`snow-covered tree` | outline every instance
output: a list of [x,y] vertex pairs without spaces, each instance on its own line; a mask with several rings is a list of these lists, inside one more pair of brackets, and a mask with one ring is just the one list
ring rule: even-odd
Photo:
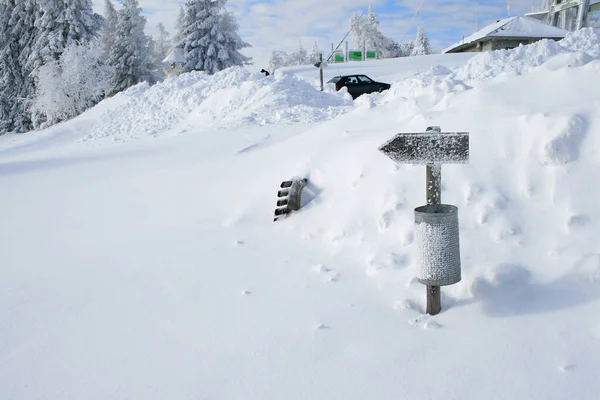
[[155,40],[155,47],[156,53],[158,57],[161,61],[167,56],[170,50],[171,46],[170,35],[167,31],[163,23],[159,23],[157,26],[157,36]]
[[403,43],[400,45],[402,52],[401,51],[402,57],[406,57],[411,55],[413,51],[414,47],[414,42],[410,41],[409,42]]
[[427,55],[431,54],[431,50],[428,38],[422,26],[420,26],[417,32],[417,36],[414,42],[414,48],[412,49],[411,56]]
[[105,21],[103,17],[94,13],[91,0],[36,0],[39,7],[35,22],[36,31],[35,39],[29,59],[30,67],[32,71],[44,64],[51,61],[57,60],[67,46],[76,43],[86,43],[98,37],[99,31]]
[[280,51],[273,50],[270,57],[269,64],[269,71],[273,74],[277,69],[282,67],[286,65],[286,55],[284,52]]
[[32,111],[34,127],[46,127],[74,117],[98,103],[110,88],[110,78],[112,74],[112,68],[105,63],[102,45],[97,41],[81,44],[73,43],[64,50],[58,60],[49,62],[37,69],[34,73],[36,80],[36,95],[32,105]]
[[365,42],[367,33],[365,27],[366,29],[366,21],[364,16],[360,14],[355,13],[350,20],[350,33],[353,43],[356,48],[362,49]]
[[26,132],[32,129],[30,110],[30,103],[34,93],[34,81],[27,63],[31,54],[35,38],[35,18],[38,14],[38,8],[35,0],[4,0],[3,27],[4,32],[0,38],[1,46],[0,73],[2,77],[0,85],[0,96],[2,96],[3,108],[1,112],[3,120],[2,124],[7,130],[19,132]]
[[180,6],[180,11],[177,18],[176,25],[176,30],[172,40],[172,43],[173,47],[179,46],[177,45],[181,43],[181,42],[183,38],[183,29],[185,28],[184,23],[185,25],[185,16],[186,14],[184,8]]
[[111,86],[110,95],[124,90],[138,83],[151,79],[152,75],[152,64],[149,53],[149,38],[145,35],[144,31],[146,20],[141,14],[142,10],[137,0],[123,0],[122,8],[118,12],[118,20],[115,38],[115,43],[110,53],[108,64],[115,68],[111,81]]
[[314,63],[318,62],[319,58],[319,55],[322,53],[319,47],[317,42],[315,41],[313,48],[309,56],[309,63]]
[[379,22],[372,6],[369,6],[369,11],[366,22],[366,35],[367,49],[376,49],[378,58],[386,58],[390,57],[390,48],[393,42],[392,40],[384,36],[379,30]]
[[19,83],[23,80],[21,68],[19,62],[19,44],[17,40],[13,40],[11,32],[12,31],[11,18],[13,12],[15,8],[15,0],[0,0],[0,135],[7,132],[15,129],[15,117],[18,113],[18,106],[16,99]]
[[299,46],[298,48],[294,53],[290,54],[288,59],[286,65],[301,65],[308,64],[310,63],[310,59],[307,51],[303,46],[301,42],[299,42]]
[[[233,65],[241,65],[249,61],[238,53],[238,49],[249,46],[237,36],[237,25],[234,20],[224,16],[226,0],[188,0],[186,4],[186,12],[184,22],[183,39],[176,47],[183,49],[186,60],[184,71],[201,70],[211,74]],[[229,28],[229,33],[223,30]]]
[[110,52],[113,47],[115,43],[116,27],[117,29],[118,17],[117,12],[113,4],[112,0],[105,0],[105,7],[104,11],[106,22],[104,27],[101,32],[100,40],[104,50],[105,59],[109,59]]
[[384,36],[379,30],[379,22],[372,6],[369,6],[368,15],[366,16],[354,14],[350,21],[350,33],[355,47],[362,49],[364,45],[369,50],[376,50],[378,58],[386,58],[393,57],[395,52],[394,45],[394,41]]
[[222,67],[227,68],[227,67],[236,66],[247,65],[251,64],[251,58],[243,55],[238,51],[244,48],[250,47],[250,45],[241,38],[238,33],[239,27],[233,15],[228,12],[224,12],[221,16],[220,23],[220,27],[225,39],[224,43],[225,45],[225,49],[224,53],[220,54],[219,57],[222,61]]

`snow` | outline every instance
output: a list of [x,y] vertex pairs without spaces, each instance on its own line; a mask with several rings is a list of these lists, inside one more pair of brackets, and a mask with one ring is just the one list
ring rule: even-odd
[[[105,101],[75,119],[32,134],[0,136],[0,322],[0,393],[6,399],[302,399],[423,398],[474,399],[595,399],[599,390],[600,307],[600,190],[595,186],[599,169],[600,95],[594,84],[600,71],[597,35],[586,29],[543,51],[535,45],[490,55],[494,68],[488,70],[478,55],[440,55],[329,66],[325,74],[362,73],[394,84],[390,90],[350,101],[345,94],[315,89],[316,68],[307,66],[265,78],[236,69],[214,75],[188,74],[151,87],[142,84]],[[462,281],[442,289],[442,312],[436,316],[424,315],[425,288],[417,280],[414,208],[425,204],[424,166],[397,165],[377,149],[399,132],[418,132],[435,125],[445,131],[470,132],[470,164],[442,167],[442,202],[459,207]],[[295,176],[308,178],[301,210],[272,223],[279,183]],[[510,67],[518,57],[523,67]]]
[[445,49],[443,54],[457,47],[478,41],[487,37],[492,38],[564,38],[569,31],[543,23],[535,19],[526,17],[515,16],[500,20],[493,24],[489,25]]

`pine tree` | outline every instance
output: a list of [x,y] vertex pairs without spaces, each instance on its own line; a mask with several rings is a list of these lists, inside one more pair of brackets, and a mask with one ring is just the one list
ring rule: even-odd
[[105,59],[108,59],[111,51],[115,43],[116,28],[118,21],[118,17],[117,12],[113,4],[112,0],[105,0],[105,9],[104,13],[105,15],[106,23],[104,27],[101,32],[100,40],[104,50]]
[[67,46],[76,43],[85,44],[98,37],[99,31],[104,23],[104,18],[93,12],[91,0],[37,0],[39,7],[38,15],[35,21],[36,33],[35,41],[29,59],[29,67],[32,71],[44,64],[51,61],[57,60]]
[[[6,67],[10,70],[4,71],[4,65],[2,65],[3,85],[0,90],[10,103],[9,116],[9,129],[18,132],[26,132],[32,129],[32,124],[30,112],[30,105],[35,93],[34,80],[31,75],[32,71],[28,65],[28,61],[31,54],[35,38],[35,19],[39,11],[35,0],[18,0],[13,2],[12,10],[8,24],[8,33],[3,38],[3,62],[7,60]],[[14,80],[7,82],[4,78],[9,76]]]
[[243,55],[238,51],[251,46],[241,38],[237,32],[239,28],[234,16],[231,13],[225,12],[221,15],[220,26],[225,38],[224,44],[226,49],[218,56],[222,62],[221,67],[226,68],[233,66],[251,65],[251,58]]
[[12,14],[15,8],[15,0],[0,0],[0,135],[15,129],[15,117],[18,111],[16,100],[18,85],[23,79],[19,62],[19,48],[18,41],[13,40],[11,33],[12,27],[10,23]]
[[241,55],[238,50],[249,45],[242,41],[237,34],[237,25],[232,18],[224,17],[226,0],[189,0],[186,4],[186,12],[183,27],[183,39],[176,47],[183,49],[186,60],[184,71],[200,70],[211,74],[233,65],[241,65],[248,63],[248,59]]
[[427,36],[422,26],[418,28],[417,36],[414,42],[414,48],[412,49],[411,56],[427,55],[432,53],[431,52],[429,41]]
[[124,0],[122,9],[118,11],[118,20],[115,38],[115,43],[110,53],[108,64],[116,70],[111,80],[111,86],[110,95],[124,90],[136,84],[150,79],[152,75],[152,68],[149,51],[149,39],[144,33],[146,19],[141,14],[142,10],[137,0]]
[[379,27],[380,22],[379,22],[372,6],[369,6],[369,13],[367,19],[367,25],[365,29],[366,33],[367,48],[376,50],[378,58],[386,58],[394,56],[395,50],[394,41],[386,37],[380,32]]
[[362,49],[364,45],[366,39],[365,24],[365,19],[363,15],[355,14],[350,18],[350,32],[354,46],[358,49]]

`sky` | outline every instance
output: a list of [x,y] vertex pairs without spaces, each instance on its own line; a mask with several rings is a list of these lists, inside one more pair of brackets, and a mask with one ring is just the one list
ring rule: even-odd
[[[386,36],[399,42],[413,41],[418,26],[422,25],[431,41],[433,48],[439,51],[467,36],[498,19],[522,14],[542,5],[542,0],[385,0],[327,0],[228,0],[227,7],[235,16],[240,26],[240,36],[253,46],[243,52],[253,58],[254,63],[251,69],[267,68],[270,53],[275,49],[293,53],[300,44],[309,51],[317,42],[322,51],[330,52],[332,43],[339,44],[347,33],[351,16],[355,13],[367,12],[368,6],[372,5],[380,20],[380,31]],[[147,34],[156,34],[156,25],[162,22],[170,33],[175,32],[175,24],[180,5],[185,5],[185,0],[138,0],[148,21]],[[96,12],[104,14],[104,0],[93,0]]]

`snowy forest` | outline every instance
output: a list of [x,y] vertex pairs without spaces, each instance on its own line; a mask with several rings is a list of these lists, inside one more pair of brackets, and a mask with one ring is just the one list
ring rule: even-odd
[[247,65],[251,61],[238,51],[250,45],[238,36],[238,26],[234,16],[224,8],[228,0],[188,0],[177,21],[177,31],[172,38],[163,25],[157,26],[158,35],[156,39],[145,34],[146,21],[138,0],[123,0],[117,10],[112,0],[104,0],[104,16],[94,12],[91,0],[0,0],[0,135],[9,132],[21,133],[50,126],[77,116],[102,100],[141,82],[155,83],[165,78],[165,68],[162,61],[173,48],[181,49],[186,57],[185,71],[201,70],[211,74],[234,65]]
[[[425,55],[432,54],[432,50],[427,35],[422,27],[418,28],[415,40],[403,43],[399,43],[383,35],[379,29],[380,22],[372,6],[369,6],[367,15],[361,14],[354,14],[349,22],[349,32],[355,49],[367,49],[376,51],[378,59]],[[281,51],[272,51],[269,63],[270,70],[274,71],[280,67],[310,64],[317,62],[318,55],[322,52],[316,43],[311,52],[308,52],[300,42],[298,49],[294,52],[288,53]],[[324,54],[324,58],[327,62],[328,55]]]

